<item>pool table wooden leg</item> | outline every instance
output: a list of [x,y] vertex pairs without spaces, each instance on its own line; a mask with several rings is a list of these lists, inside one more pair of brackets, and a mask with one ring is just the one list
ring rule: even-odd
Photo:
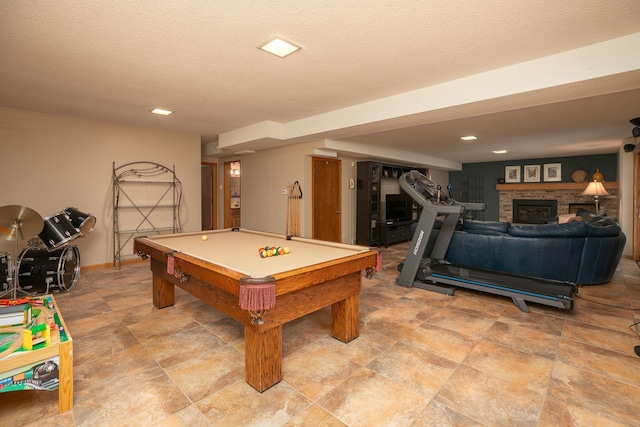
[[157,274],[154,270],[153,275],[153,303],[155,307],[159,309],[167,307],[173,305],[175,301],[175,289],[173,284],[167,281],[158,273]]
[[246,381],[257,390],[261,392],[281,381],[282,377],[282,324],[262,332],[257,332],[255,327],[249,326],[245,326],[244,330],[245,348],[245,371]]
[[331,312],[332,318],[332,336],[337,339],[346,343],[351,341],[359,336],[359,294],[356,294],[336,303],[332,304]]

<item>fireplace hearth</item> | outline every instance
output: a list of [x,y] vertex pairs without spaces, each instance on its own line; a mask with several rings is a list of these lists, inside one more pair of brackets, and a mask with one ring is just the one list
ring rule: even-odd
[[557,216],[557,200],[523,199],[513,199],[513,223],[536,224],[541,224],[546,222],[548,218]]

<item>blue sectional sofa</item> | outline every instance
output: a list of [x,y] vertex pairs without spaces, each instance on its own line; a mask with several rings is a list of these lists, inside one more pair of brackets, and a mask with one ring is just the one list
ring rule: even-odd
[[[580,221],[573,221],[563,224],[543,224],[535,225],[523,224],[513,225],[507,222],[481,221],[467,220],[455,231],[445,258],[449,263],[574,283],[578,285],[592,285],[605,283],[611,280],[621,258],[626,238],[614,218],[586,217]],[[430,235],[430,246],[437,235],[437,229]],[[431,247],[427,246],[425,257],[431,252]]]

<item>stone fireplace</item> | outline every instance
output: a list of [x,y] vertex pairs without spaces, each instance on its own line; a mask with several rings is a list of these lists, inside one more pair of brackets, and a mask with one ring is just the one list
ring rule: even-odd
[[546,223],[547,219],[557,215],[557,200],[521,199],[513,199],[513,217],[512,222],[514,223],[537,224]]
[[[556,211],[557,215],[573,213],[580,207],[591,210],[594,202],[592,196],[582,196],[582,192],[586,187],[588,183],[559,182],[561,183],[527,183],[497,184],[496,189],[499,193],[499,221],[513,222],[513,199],[538,200],[555,200],[557,206]],[[605,188],[610,195],[600,197],[600,209],[606,210],[609,217],[618,217],[618,188],[616,182],[605,182]]]

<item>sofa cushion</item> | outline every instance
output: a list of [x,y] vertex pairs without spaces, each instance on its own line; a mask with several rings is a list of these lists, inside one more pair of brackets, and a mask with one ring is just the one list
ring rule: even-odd
[[463,222],[462,230],[466,232],[475,234],[492,235],[506,234],[511,226],[510,222],[485,221],[473,220],[467,220]]
[[604,217],[595,218],[588,222],[587,232],[587,236],[618,236],[621,232],[621,228],[615,220],[615,219]]
[[587,234],[588,225],[579,221],[573,221],[565,224],[542,224],[538,225],[530,224],[524,224],[512,225],[509,229],[509,234],[514,237],[585,237]]

